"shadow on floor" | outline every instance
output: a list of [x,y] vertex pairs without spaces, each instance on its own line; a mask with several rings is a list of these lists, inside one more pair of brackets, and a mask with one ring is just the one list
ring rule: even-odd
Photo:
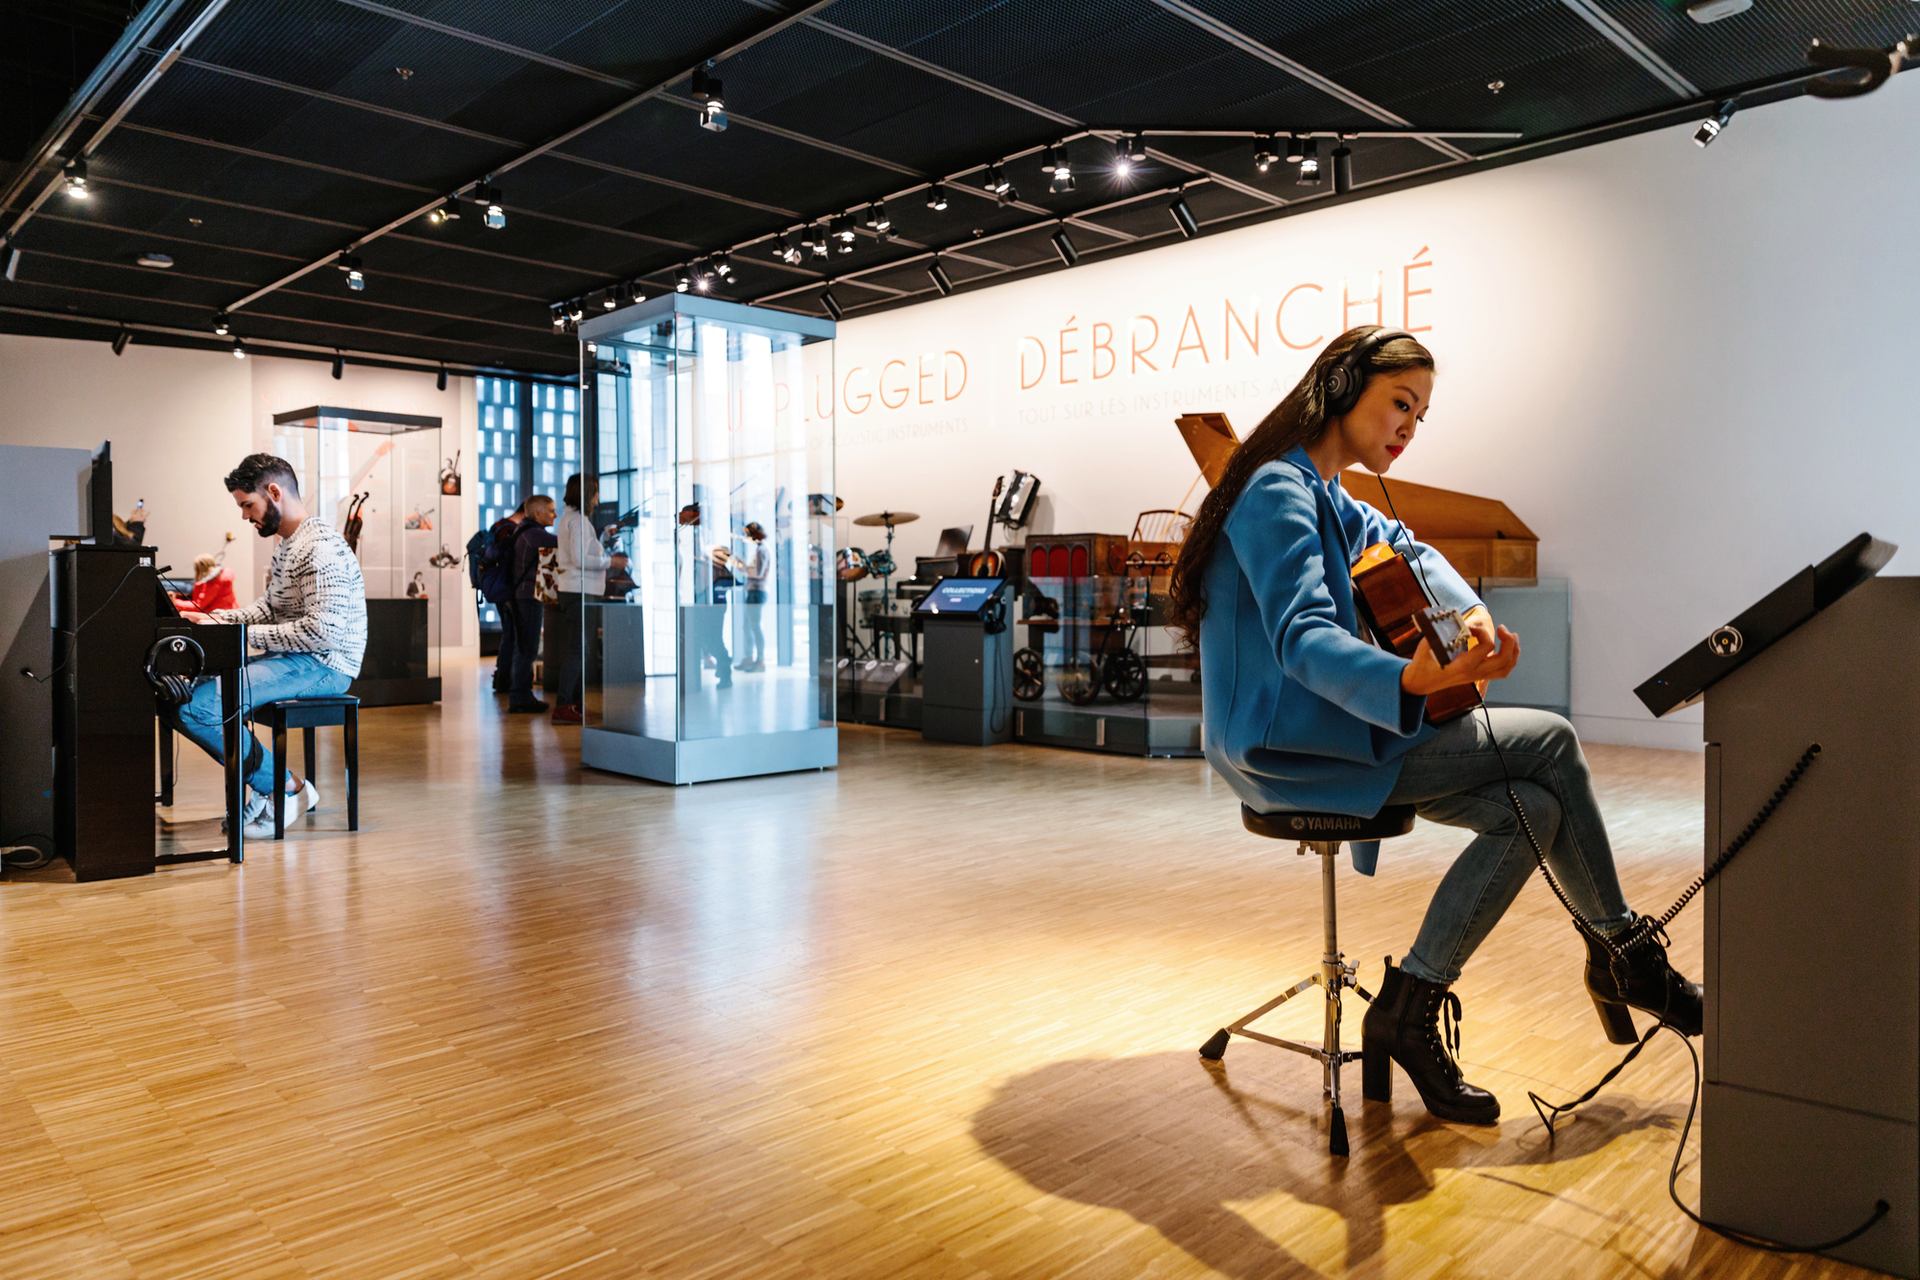
[[[1385,1207],[1419,1200],[1434,1188],[1428,1170],[1443,1168],[1491,1169],[1578,1159],[1641,1127],[1674,1128],[1676,1116],[1589,1104],[1550,1146],[1529,1107],[1505,1116],[1497,1129],[1442,1125],[1426,1115],[1405,1077],[1397,1076],[1393,1106],[1360,1101],[1357,1063],[1348,1068],[1350,1158],[1330,1158],[1315,1068],[1300,1062],[1307,1083],[1285,1085],[1281,1099],[1271,1087],[1235,1087],[1226,1063],[1208,1064],[1187,1052],[1108,1060],[1075,1060],[1051,1064],[1005,1081],[973,1119],[972,1135],[986,1153],[1046,1194],[1123,1211],[1217,1273],[1246,1279],[1315,1272],[1230,1206],[1285,1192],[1301,1204],[1332,1210],[1346,1221],[1346,1268],[1359,1269],[1381,1251]],[[1245,1069],[1248,1078],[1271,1083],[1277,1077],[1268,1063]]]

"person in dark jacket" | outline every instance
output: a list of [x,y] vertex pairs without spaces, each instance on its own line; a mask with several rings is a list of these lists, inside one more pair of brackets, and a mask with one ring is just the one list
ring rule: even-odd
[[556,519],[556,507],[551,495],[533,495],[525,501],[525,519],[514,535],[511,608],[514,631],[514,649],[508,711],[513,712],[545,712],[548,705],[533,692],[533,664],[539,651],[544,609],[534,593],[540,549],[557,547],[557,540],[550,530]]
[[516,629],[511,618],[515,537],[527,519],[525,501],[512,512],[493,524],[489,532],[488,550],[481,576],[481,591],[484,598],[496,607],[501,621],[501,639],[491,686],[496,694],[510,692],[516,642]]

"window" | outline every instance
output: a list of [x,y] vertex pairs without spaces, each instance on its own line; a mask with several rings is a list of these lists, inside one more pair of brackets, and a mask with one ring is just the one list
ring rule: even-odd
[[[576,386],[501,377],[476,377],[479,456],[479,520],[486,529],[515,510],[527,495],[545,493],[560,503],[567,478],[580,469],[581,443],[580,393]],[[480,616],[484,627],[497,628],[500,620],[492,605],[483,605]]]
[[[475,379],[478,408],[478,450],[480,457],[478,498],[479,528],[487,529],[512,512],[521,502],[521,421],[525,384],[515,379],[482,376]],[[491,628],[500,626],[496,608],[484,602],[480,609],[481,626]]]

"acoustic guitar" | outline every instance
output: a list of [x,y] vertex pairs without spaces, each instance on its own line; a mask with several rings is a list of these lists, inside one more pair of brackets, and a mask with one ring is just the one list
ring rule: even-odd
[[965,561],[967,576],[973,578],[998,576],[1003,572],[1005,561],[1001,553],[992,549],[992,537],[996,521],[996,504],[1003,491],[1005,476],[999,476],[996,480],[989,504],[989,510],[982,550],[967,557]]
[[[1443,666],[1476,645],[1460,611],[1439,608],[1430,600],[1405,556],[1384,542],[1369,547],[1351,568],[1357,607],[1377,643],[1400,656],[1411,658],[1424,637],[1437,659]],[[1475,685],[1460,685],[1428,695],[1425,719],[1436,726],[1461,717],[1481,705],[1481,690]]]

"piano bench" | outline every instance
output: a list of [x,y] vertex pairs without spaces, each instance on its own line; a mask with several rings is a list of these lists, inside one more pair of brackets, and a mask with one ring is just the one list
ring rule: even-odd
[[[254,724],[266,726],[272,734],[272,757],[276,793],[286,790],[286,736],[289,729],[303,730],[305,774],[311,780],[315,769],[316,727],[337,725],[342,727],[349,831],[358,831],[358,697],[348,694],[298,698],[262,703],[252,709],[249,718]],[[274,840],[283,838],[283,809],[277,804],[270,807],[274,817]]]

